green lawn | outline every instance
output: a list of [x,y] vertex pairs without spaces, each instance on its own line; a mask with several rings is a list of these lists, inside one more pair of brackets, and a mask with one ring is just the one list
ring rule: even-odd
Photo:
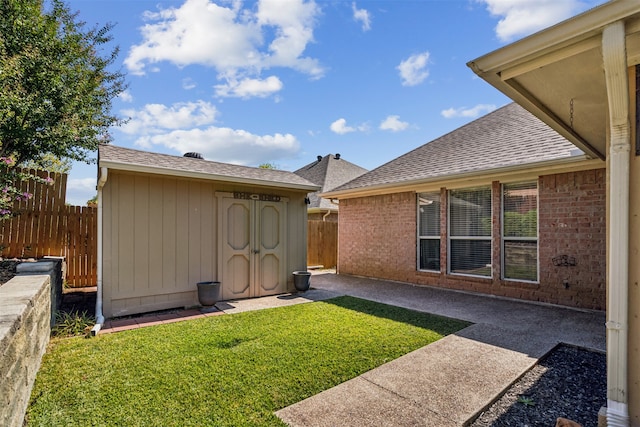
[[273,412],[327,389],[465,327],[467,323],[349,297],[342,297],[331,300],[188,321],[99,336],[91,339],[77,338],[52,340],[37,377],[27,415],[28,426],[207,426],[284,425]]

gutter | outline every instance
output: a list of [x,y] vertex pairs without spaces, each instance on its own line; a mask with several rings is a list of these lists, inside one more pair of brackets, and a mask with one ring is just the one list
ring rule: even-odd
[[143,165],[131,163],[118,162],[106,160],[101,160],[100,164],[109,168],[123,171],[165,175],[178,177],[199,179],[255,185],[270,187],[289,190],[303,190],[309,192],[314,192],[320,190],[320,186],[311,183],[307,184],[301,183],[291,183],[244,177],[239,177],[231,175],[222,175],[205,172],[191,171],[154,166]]
[[607,425],[613,427],[629,427],[628,394],[628,321],[629,251],[629,192],[631,135],[630,128],[629,93],[626,55],[625,24],[621,21],[605,26],[602,36],[602,52],[609,108],[609,125],[610,141],[609,164],[610,175],[609,184],[609,240],[607,318],[607,408],[606,413]]
[[397,182],[376,184],[342,190],[330,191],[318,194],[319,196],[328,199],[336,199],[369,196],[373,195],[384,194],[391,190],[395,192],[404,191],[415,191],[416,187],[433,184],[441,186],[445,183],[462,182],[466,185],[470,182],[483,177],[492,177],[491,180],[504,179],[514,175],[531,172],[543,175],[568,171],[586,170],[606,167],[601,159],[590,159],[585,155],[579,155],[565,158],[500,167],[446,175],[441,175]]
[[103,211],[102,190],[107,181],[108,173],[108,169],[105,167],[101,167],[97,187],[97,200],[98,204],[97,221],[97,287],[95,312],[96,316],[96,324],[92,329],[90,334],[94,336],[97,335],[105,321],[102,308],[103,304],[103,219]]

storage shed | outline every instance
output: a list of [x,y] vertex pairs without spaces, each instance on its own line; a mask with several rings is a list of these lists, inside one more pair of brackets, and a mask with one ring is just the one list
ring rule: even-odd
[[100,324],[107,318],[198,304],[197,283],[203,281],[221,281],[219,298],[223,300],[247,298],[285,293],[294,289],[292,271],[306,270],[307,207],[305,201],[308,193],[316,191],[319,187],[291,172],[234,165],[208,161],[196,153],[189,153],[182,157],[135,150],[106,144],[99,147],[98,171],[98,298],[96,314]]

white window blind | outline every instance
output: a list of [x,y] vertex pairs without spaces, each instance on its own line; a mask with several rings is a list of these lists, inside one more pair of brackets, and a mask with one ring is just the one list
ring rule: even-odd
[[427,270],[440,271],[440,192],[434,192],[432,193],[418,193],[418,268],[421,270]]
[[503,262],[503,278],[528,281],[538,281],[538,189],[536,182],[503,184],[502,201],[503,246],[502,250]]
[[491,256],[492,213],[491,208],[491,186],[468,189],[450,190],[449,195],[449,271],[452,273],[473,275],[490,277],[492,273]]

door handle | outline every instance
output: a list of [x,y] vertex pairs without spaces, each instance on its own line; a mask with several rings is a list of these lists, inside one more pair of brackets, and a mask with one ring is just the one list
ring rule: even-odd
[[254,254],[256,254],[260,253],[260,250],[258,249],[252,249],[252,251],[250,251]]

